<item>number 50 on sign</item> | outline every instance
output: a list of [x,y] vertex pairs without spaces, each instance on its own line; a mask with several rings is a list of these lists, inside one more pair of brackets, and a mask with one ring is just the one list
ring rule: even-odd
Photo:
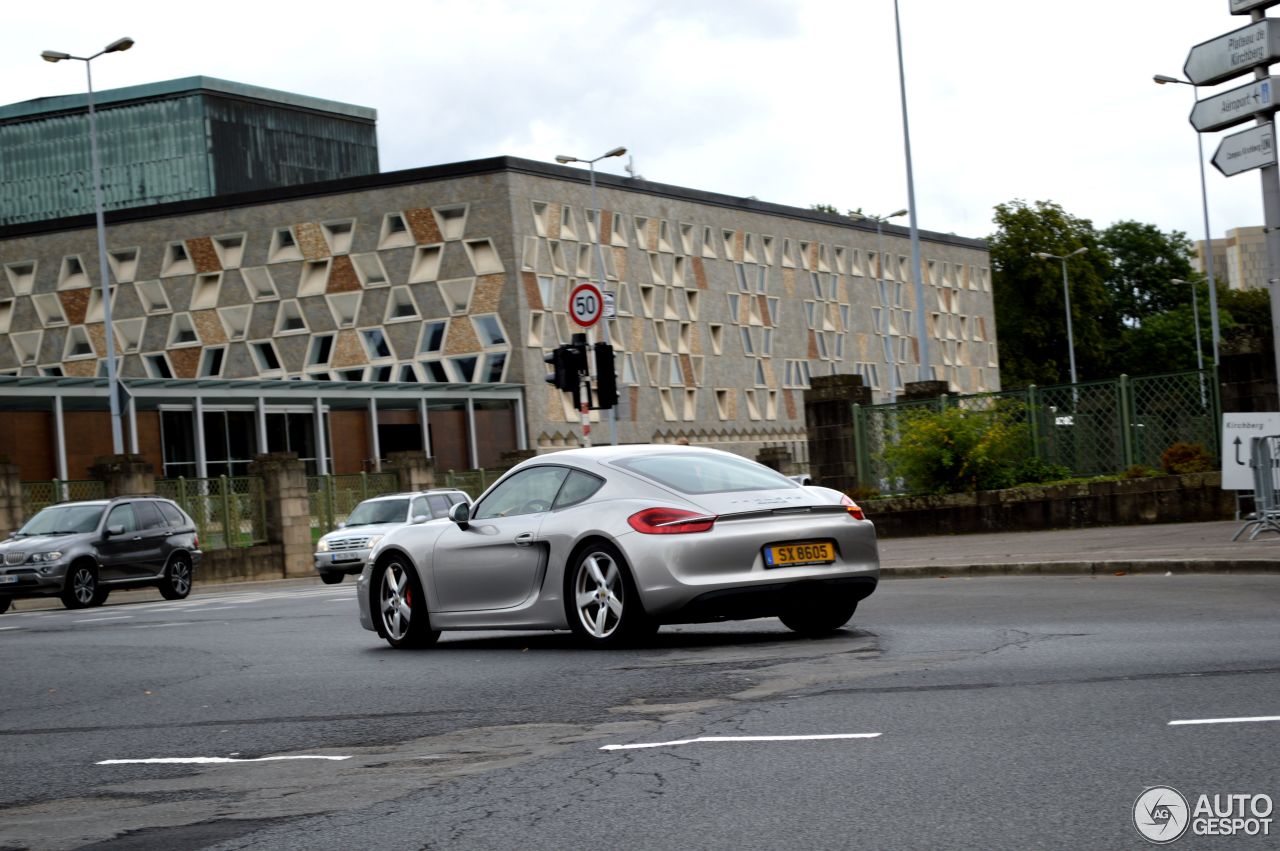
[[570,293],[569,300],[569,312],[574,322],[583,327],[591,327],[600,320],[603,310],[604,301],[600,291],[593,283],[583,282],[574,287]]

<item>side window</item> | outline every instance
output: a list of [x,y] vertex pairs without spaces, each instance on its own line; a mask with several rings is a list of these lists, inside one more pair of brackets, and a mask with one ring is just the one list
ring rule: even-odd
[[433,517],[439,517],[430,509],[427,497],[418,497],[413,500],[410,515],[410,519],[420,516]]
[[570,473],[555,501],[554,508],[558,509],[578,504],[586,500],[603,486],[604,480],[592,475],[575,470]]
[[133,504],[136,518],[138,523],[138,528],[142,530],[158,529],[165,525],[153,501],[147,500],[139,500]]
[[173,504],[165,502],[155,502],[163,517],[170,527],[181,527],[187,525],[187,521],[180,510]]
[[525,469],[503,481],[479,503],[472,517],[477,520],[542,512],[549,510],[562,483],[569,472],[567,468],[558,466],[539,466]]
[[438,518],[446,517],[451,506],[449,499],[444,494],[431,494],[426,498],[431,508],[431,516]]
[[138,530],[137,522],[132,504],[125,503],[113,507],[108,516],[106,527],[122,526],[125,533],[134,532]]

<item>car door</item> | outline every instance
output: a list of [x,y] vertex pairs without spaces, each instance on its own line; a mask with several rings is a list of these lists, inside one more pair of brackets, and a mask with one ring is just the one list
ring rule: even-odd
[[[139,521],[132,502],[123,502],[112,506],[103,525],[103,538],[98,545],[100,580],[110,582],[126,580],[134,576],[131,566],[138,562],[138,554],[144,547],[139,532]],[[113,528],[118,531],[114,534],[108,532]]]
[[136,554],[136,560],[130,567],[131,574],[135,577],[158,576],[164,568],[168,552],[169,524],[154,500],[136,500],[134,505],[139,527],[140,546]]
[[465,528],[451,524],[436,541],[432,560],[431,575],[440,609],[444,611],[473,611],[512,608],[529,599],[545,568],[548,547],[538,536],[538,531],[569,471],[566,467],[555,465],[541,465],[523,469],[498,484],[474,509]]

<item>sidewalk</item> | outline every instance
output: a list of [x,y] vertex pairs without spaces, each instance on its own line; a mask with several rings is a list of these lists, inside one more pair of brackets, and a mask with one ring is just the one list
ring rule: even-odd
[[1280,573],[1280,535],[1268,532],[1249,542],[1247,533],[1234,543],[1231,539],[1244,521],[1166,524],[1029,532],[1015,532],[890,539],[880,540],[881,565],[885,577],[957,575],[1015,575],[1184,572]]

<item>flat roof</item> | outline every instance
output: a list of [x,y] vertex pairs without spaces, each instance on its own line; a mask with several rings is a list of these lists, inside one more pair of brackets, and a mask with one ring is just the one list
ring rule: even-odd
[[[161,204],[105,211],[107,224],[142,221],[320,197],[412,184],[508,172],[584,184],[589,184],[589,170],[509,156],[489,158],[303,184]],[[851,219],[847,216],[655,182],[639,178],[597,172],[596,185],[695,203],[825,224],[876,233],[876,224],[872,221]],[[92,213],[52,220],[20,223],[0,227],[0,239],[95,227]],[[923,230],[918,235],[928,242],[984,250],[988,249],[987,240]],[[882,229],[885,234],[904,236],[910,234],[907,226],[885,223]]]
[[[205,92],[313,111],[334,114],[369,122],[376,122],[376,109],[204,76],[194,76],[94,92],[94,108],[123,103],[167,99]],[[88,102],[87,92],[46,97],[0,106],[0,122],[87,110]]]

